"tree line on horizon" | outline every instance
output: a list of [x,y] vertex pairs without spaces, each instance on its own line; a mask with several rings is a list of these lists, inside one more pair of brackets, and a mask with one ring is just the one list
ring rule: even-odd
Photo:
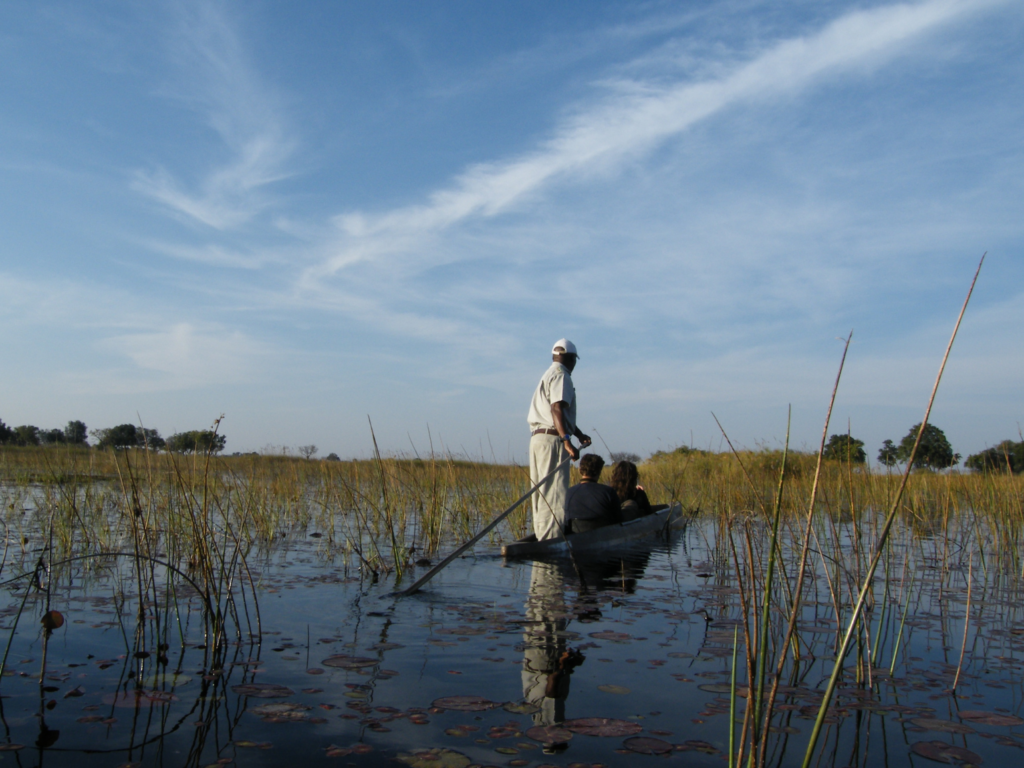
[[[1024,472],[1024,441],[1004,440],[997,445],[969,456],[963,464],[966,468],[981,472],[1002,471],[1008,470],[1015,475]],[[942,430],[933,424],[927,424],[921,436],[921,441],[912,466],[916,469],[942,470],[960,464],[961,454],[955,452]],[[890,438],[884,441],[877,455],[878,463],[890,468],[906,463],[909,458],[921,426],[919,422],[913,426],[897,445]],[[848,435],[831,435],[824,453],[824,457],[855,463],[866,463],[866,457],[863,442]]]
[[[163,450],[178,453],[220,453],[226,445],[226,436],[213,430],[193,430],[176,433],[165,439],[154,429],[139,427],[129,423],[121,424],[113,427],[89,430],[84,422],[77,420],[69,421],[63,429],[41,429],[33,425],[9,427],[0,419],[0,445],[25,446],[67,445],[105,449],[115,449],[138,448],[156,451]],[[91,435],[95,442],[91,445],[88,440]]]
[[[953,467],[961,462],[961,454],[955,453],[943,430],[932,424],[926,424],[913,464],[913,468],[936,471]],[[1024,472],[1024,438],[1019,442],[1007,440],[968,457],[964,464],[966,468],[980,472],[1007,471],[1017,474]],[[831,434],[822,454],[825,459],[863,465],[867,463],[865,443],[849,434]],[[889,438],[884,441],[877,455],[877,461],[889,469],[906,463],[909,458],[921,426],[919,422],[913,426],[898,444]],[[671,454],[710,453],[699,449],[682,446],[671,452],[659,451],[650,457],[654,459]]]
[[[41,429],[33,425],[7,426],[0,418],[0,445],[24,446],[68,445],[104,449],[118,449],[135,448],[178,453],[221,453],[226,445],[226,436],[215,430],[192,430],[176,433],[165,439],[154,429],[140,427],[127,423],[108,428],[89,430],[84,422],[71,419],[64,428]],[[964,467],[980,472],[1007,471],[1017,474],[1024,472],[1024,438],[1020,442],[1007,439],[966,459]],[[913,465],[915,469],[943,470],[959,464],[962,456],[954,451],[942,429],[929,423],[925,428]],[[867,464],[865,443],[849,434],[834,434],[829,437],[823,452],[823,458],[854,464]],[[877,453],[877,462],[890,469],[908,461],[921,424],[913,425],[898,444],[887,438]],[[637,454],[621,452],[611,454],[612,463],[623,460],[639,463],[642,458]],[[650,457],[656,459],[669,453],[707,452],[682,446],[671,452],[657,451]],[[317,451],[316,445],[301,446],[298,453],[310,460]],[[332,452],[326,459],[336,461],[340,458]],[[92,444],[87,440],[90,436],[96,441]]]
[[[945,470],[961,462],[961,454],[955,453],[943,430],[932,424],[927,424],[923,430],[913,464],[914,469]],[[888,469],[903,464],[909,460],[922,425],[919,423],[912,426],[908,432],[897,445],[891,438],[884,441],[877,455],[877,461]],[[825,458],[860,464],[866,463],[866,453],[864,449],[864,443],[848,434],[832,434],[823,452]]]

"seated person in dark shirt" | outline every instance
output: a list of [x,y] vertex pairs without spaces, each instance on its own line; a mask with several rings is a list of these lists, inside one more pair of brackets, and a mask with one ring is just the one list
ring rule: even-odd
[[578,533],[621,522],[619,501],[614,489],[598,482],[605,462],[598,454],[586,454],[580,461],[581,482],[568,490],[565,519],[568,533]]
[[627,521],[652,513],[651,505],[644,489],[638,485],[638,469],[634,463],[627,461],[621,461],[616,464],[612,475],[611,486],[615,491],[621,506],[621,516],[623,521]]

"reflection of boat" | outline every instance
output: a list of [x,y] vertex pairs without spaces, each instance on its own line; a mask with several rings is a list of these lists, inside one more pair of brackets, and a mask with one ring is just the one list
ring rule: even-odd
[[688,518],[683,515],[681,504],[677,502],[671,505],[657,505],[651,514],[625,522],[610,525],[586,532],[571,534],[564,538],[539,541],[533,536],[502,546],[502,555],[509,558],[526,557],[538,557],[585,552],[600,552],[614,548],[622,544],[665,536],[672,529],[684,526]]

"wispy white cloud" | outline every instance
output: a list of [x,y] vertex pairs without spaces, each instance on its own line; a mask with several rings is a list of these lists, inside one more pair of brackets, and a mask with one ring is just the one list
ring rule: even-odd
[[269,205],[265,187],[289,175],[287,164],[296,144],[288,134],[278,97],[262,82],[229,17],[217,6],[205,2],[178,6],[168,45],[169,55],[178,72],[178,80],[163,87],[162,93],[198,111],[223,144],[228,158],[222,165],[209,171],[191,188],[163,166],[136,172],[132,186],[184,217],[223,231],[243,225]]
[[194,246],[152,240],[140,243],[150,250],[175,258],[216,267],[227,267],[248,270],[257,270],[270,263],[282,261],[280,253],[266,249],[253,252],[211,243]]
[[180,321],[182,309],[97,283],[27,279],[0,271],[0,315],[6,328],[19,330],[7,343],[32,343],[46,327],[57,329],[60,335],[50,343],[60,364],[54,375],[76,393],[97,393],[162,391],[196,389],[212,385],[239,383],[277,352],[271,343],[255,338],[252,333],[208,319]]
[[30,329],[38,327],[49,327],[67,330],[76,329],[104,329],[108,332],[139,327],[139,323],[148,324],[146,311],[135,303],[132,295],[105,286],[68,279],[53,280],[46,276],[40,279],[22,277],[10,272],[0,272],[0,316],[8,328],[23,327]]
[[356,263],[387,258],[418,258],[429,250],[423,242],[453,226],[503,213],[542,193],[547,186],[560,181],[577,181],[619,167],[630,158],[642,157],[665,141],[717,113],[743,103],[758,103],[789,96],[825,79],[873,69],[904,53],[930,32],[995,3],[963,0],[929,0],[919,3],[898,4],[845,14],[815,33],[779,42],[723,75],[702,81],[664,82],[629,80],[614,81],[611,95],[595,106],[583,106],[564,120],[538,149],[513,159],[474,166],[462,173],[451,186],[434,191],[424,203],[375,214],[348,212],[335,218],[342,239],[330,258],[306,271],[300,284],[308,288]]
[[[467,72],[445,72],[445,78],[433,87],[432,94],[444,98],[462,96],[468,93],[492,91],[497,84],[550,78],[552,73],[572,68],[592,59],[606,60],[610,51],[627,50],[638,44],[652,44],[667,37],[674,41],[677,35],[708,15],[707,9],[673,9],[652,13],[652,7],[640,7],[624,21],[617,20],[607,25],[569,31],[551,32],[534,45],[496,56],[482,66]],[[641,67],[653,57],[663,64],[666,52],[656,45],[655,53],[641,55],[628,64],[630,68]],[[672,66],[677,68],[680,62],[678,50],[673,57]],[[715,4],[715,11],[721,11],[726,4],[721,0]]]
[[[280,294],[269,301],[338,312],[353,318],[372,318],[376,327],[397,337],[444,341],[469,333],[489,335],[493,346],[505,348],[509,340],[492,315],[475,313],[494,303],[496,281],[510,288],[498,294],[509,301],[561,292],[594,295],[600,281],[594,275],[549,273],[548,285],[539,291],[522,280],[523,258],[495,243],[506,234],[496,216],[528,208],[532,223],[516,226],[513,236],[522,247],[533,237],[550,246],[554,238],[585,243],[584,224],[564,226],[540,216],[541,206],[530,206],[559,184],[574,185],[620,170],[710,117],[736,106],[783,100],[821,81],[873,69],[908,51],[929,32],[994,3],[959,0],[930,0],[851,12],[817,30],[751,51],[722,51],[694,69],[691,52],[682,48],[673,64],[671,44],[618,70],[630,74],[596,81],[605,94],[595,103],[580,103],[556,125],[550,138],[523,155],[472,166],[418,204],[379,212],[351,211],[335,217],[332,232],[299,222],[299,231],[277,230],[302,241],[302,245],[268,246],[252,250],[227,244],[186,245],[150,243],[151,250],[199,263],[254,271],[267,267],[302,270],[294,281],[282,273]],[[196,6],[181,15],[171,51],[184,77],[182,84],[165,92],[199,111],[233,155],[233,161],[211,173],[192,191],[161,168],[139,177],[135,185],[183,216],[222,230],[240,226],[271,204],[265,186],[284,173],[293,144],[285,139],[278,101],[261,83],[228,16],[205,6]],[[720,297],[733,294],[739,269],[750,283],[768,268],[729,218],[730,213],[708,206],[707,219],[692,222],[691,237],[703,232],[707,242],[698,246],[732,254],[717,264],[694,264],[694,279],[705,285],[685,307],[665,307],[658,311],[696,316],[732,310]],[[818,270],[811,263],[789,273],[778,260],[747,306],[784,302],[807,281],[816,281],[820,298],[841,284],[842,264]],[[800,209],[766,200],[749,200],[754,207],[730,214],[743,219],[742,231],[787,241],[785,229],[803,226]],[[446,292],[426,273],[465,260],[476,244],[489,254],[491,272],[479,280],[461,274]],[[648,310],[649,304],[592,302],[578,307],[579,317],[604,324],[626,324]],[[687,269],[678,252],[648,240],[647,285]],[[835,214],[822,203],[807,212],[821,228]],[[751,224],[752,213],[767,226],[759,230]],[[511,268],[499,277],[494,270],[500,262]],[[645,36],[654,21],[638,20]],[[668,35],[682,22],[678,19],[667,25]]]
[[143,379],[162,389],[185,389],[237,381],[253,368],[256,359],[267,352],[263,346],[240,331],[206,325],[202,327],[192,323],[181,322],[162,329],[111,336],[98,343],[101,349],[128,358],[135,366],[135,374],[127,377],[136,388]]

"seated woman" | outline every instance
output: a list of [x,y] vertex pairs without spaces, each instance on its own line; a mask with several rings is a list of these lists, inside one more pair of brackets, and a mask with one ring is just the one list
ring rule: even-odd
[[604,463],[602,458],[595,454],[586,454],[580,461],[581,482],[569,489],[566,499],[566,533],[578,533],[621,522],[620,505],[617,495],[611,487],[598,482]]
[[616,464],[612,475],[611,486],[615,491],[621,506],[622,521],[626,521],[650,514],[652,510],[651,505],[644,489],[638,485],[638,469],[634,463],[627,461],[621,461]]

